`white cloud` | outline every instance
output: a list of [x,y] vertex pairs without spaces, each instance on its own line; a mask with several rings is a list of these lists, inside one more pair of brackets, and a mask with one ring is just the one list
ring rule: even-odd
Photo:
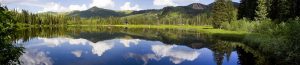
[[92,0],[92,3],[89,4],[89,7],[91,7],[95,6],[101,8],[110,8],[114,7],[114,3],[115,4],[113,0]]
[[113,0],[92,0],[92,2],[88,4],[88,6],[84,4],[80,5],[72,5],[72,4],[68,6],[64,6],[58,3],[52,2],[45,4],[34,4],[24,3],[27,5],[42,7],[42,10],[37,12],[46,12],[50,11],[55,12],[66,12],[76,10],[83,11],[81,10],[86,10],[91,7],[95,6],[101,8],[109,8],[107,9],[114,7],[114,3]]
[[69,7],[69,11],[78,10],[80,11],[88,9],[88,7],[84,4],[82,5],[70,5]]
[[158,6],[176,6],[184,4],[189,4],[198,2],[201,0],[154,0],[153,3],[153,5]]
[[[42,46],[55,47],[59,46],[63,44],[78,45],[87,45],[92,46],[92,53],[94,54],[98,54],[96,55],[100,56],[108,50],[109,50],[113,48],[115,43],[110,43],[110,41],[106,41],[94,43],[88,40],[84,39],[79,39],[63,38],[41,38],[37,37],[39,38],[34,38],[32,39],[28,42],[25,44],[29,43],[30,44],[26,45],[27,48],[36,47]],[[74,51],[70,53],[74,54],[76,57],[80,57],[82,52],[83,51]],[[135,43],[134,41],[129,41],[128,43],[132,42]],[[20,44],[19,42],[18,44]]]
[[177,6],[179,4],[177,4],[172,0],[154,0],[153,4],[159,6]]
[[142,41],[138,39],[120,39],[120,42],[126,47],[130,47],[131,42],[132,43],[136,45],[140,43],[138,42]]
[[36,2],[38,0],[0,0],[1,4],[6,4],[19,3],[25,3]]
[[102,56],[103,52],[104,53],[108,50],[112,49],[114,46],[114,44],[110,43],[100,42],[98,42],[94,44],[93,43],[89,44],[94,48],[92,50],[93,54],[97,54],[98,56]]
[[47,4],[40,7],[44,8],[40,11],[38,12],[46,12],[50,11],[55,12],[64,12],[76,10],[81,10],[79,11],[84,10],[86,10],[88,8],[85,4],[81,5],[71,5],[68,7],[62,6],[61,4],[53,2],[49,2],[51,3],[47,3]]
[[41,7],[43,7],[42,11],[38,11],[41,12],[46,12],[50,11],[55,12],[62,12],[67,10],[67,8],[57,3],[51,2],[46,4],[44,4],[46,5]]
[[73,54],[77,57],[79,58],[80,56],[81,58],[82,52],[81,50],[75,50],[77,51],[72,51],[72,55]]
[[143,60],[144,64],[142,65],[147,65],[149,60],[154,60],[158,61],[162,59],[162,57],[159,57],[154,54],[140,54],[132,53],[128,53],[127,57],[132,58],[139,59]]
[[48,55],[44,52],[43,52],[36,50],[26,50],[28,51],[24,51],[26,52],[19,58],[22,63],[20,64],[23,65],[51,65],[54,63],[51,62],[51,58],[47,56]]
[[127,2],[122,6],[119,8],[122,10],[140,10],[142,9],[138,6],[140,5],[135,4],[137,5],[131,6],[131,2]]
[[175,64],[179,64],[184,61],[186,60],[191,61],[195,60],[200,54],[200,53],[195,50],[188,48],[181,48],[176,45],[154,45],[152,46],[152,50],[157,56],[166,57],[170,57],[170,61],[171,61]]
[[[91,47],[92,48],[91,51],[92,53],[98,56],[101,56],[108,51],[114,48],[115,46],[122,45],[122,44],[127,48],[134,46],[138,46],[142,45],[141,42],[142,40],[144,44],[145,43],[154,43],[152,44],[148,44],[151,46],[150,51],[151,49],[153,53],[142,55],[131,53],[128,54],[128,57],[132,57],[136,58],[141,59],[145,62],[146,65],[149,60],[154,60],[158,61],[163,58],[169,58],[169,60],[175,64],[179,64],[185,61],[193,61],[198,58],[198,57],[200,54],[199,50],[193,49],[190,48],[185,46],[172,45],[168,45],[161,43],[163,42],[152,41],[148,41],[137,39],[117,39],[100,41],[96,43],[94,43],[88,40],[84,39],[61,38],[34,38],[29,41],[25,43],[24,43],[27,49],[29,49],[45,46],[49,46],[56,47],[64,44],[77,45],[86,45]],[[51,64],[50,60],[52,60],[46,56],[46,53],[42,52],[41,53],[37,53],[38,51],[27,50],[31,52],[26,52],[26,53],[23,58],[24,59],[30,59],[25,61],[32,65],[33,63],[33,65],[37,63],[46,63]],[[81,50],[75,50],[71,52],[76,57],[81,57],[83,51]],[[33,54],[30,53],[36,54],[38,55],[29,56]],[[43,59],[41,60],[35,60],[37,59]]]

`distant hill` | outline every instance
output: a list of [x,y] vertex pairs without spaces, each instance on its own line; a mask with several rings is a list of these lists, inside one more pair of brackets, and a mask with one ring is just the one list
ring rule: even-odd
[[[106,9],[95,7],[93,7],[87,10],[81,11],[74,11],[67,14],[70,16],[78,16],[87,18],[92,17],[118,17],[131,16],[131,17],[135,15],[141,16],[143,15],[147,15],[151,14],[160,16],[161,17],[172,17],[185,16],[190,17],[201,14],[202,13],[210,12],[210,10],[212,6],[214,3],[207,5],[206,5],[199,3],[192,3],[192,4],[185,6],[177,6],[175,7],[171,6],[165,7],[162,9],[151,9],[147,10],[133,11],[128,10],[126,11],[117,11]],[[233,2],[234,6],[237,7],[239,6],[239,3]]]
[[140,14],[149,13],[160,13],[162,11],[159,9],[151,9],[147,10],[143,10],[137,11],[133,11],[130,15]]
[[208,11],[208,6],[200,3],[194,3],[192,4],[191,4],[187,6],[183,6],[171,7],[173,6],[166,7],[162,9],[162,13],[161,16],[166,17],[166,16],[170,17],[171,16],[176,16],[174,17],[179,16],[183,16],[181,15],[186,16],[194,16],[204,12]]
[[81,11],[74,11],[68,14],[70,16],[78,16],[87,18],[90,17],[112,17],[110,16],[115,17],[125,16],[125,13],[119,12],[113,11],[115,10],[111,10],[95,7],[93,7],[87,10]]

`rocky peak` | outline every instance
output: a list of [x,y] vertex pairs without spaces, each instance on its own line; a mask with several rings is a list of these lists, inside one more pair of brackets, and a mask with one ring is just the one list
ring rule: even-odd
[[202,10],[207,8],[207,6],[203,4],[199,3],[193,3],[187,6],[189,6],[190,7],[197,10]]

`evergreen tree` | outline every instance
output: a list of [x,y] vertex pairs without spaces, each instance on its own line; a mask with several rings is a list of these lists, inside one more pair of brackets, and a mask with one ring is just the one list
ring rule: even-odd
[[254,18],[257,20],[262,20],[267,19],[268,12],[267,9],[266,5],[267,6],[266,4],[266,0],[258,0],[257,2],[258,4],[256,12],[256,16],[258,16]]
[[234,11],[234,7],[231,1],[229,0],[218,0],[213,4],[212,11],[213,15],[212,16],[214,21],[212,22],[214,23],[212,23],[215,28],[220,28],[221,26],[220,24],[223,22],[229,22],[233,20],[234,20],[234,15],[235,17],[234,13],[235,9]]
[[257,1],[258,0],[243,0],[239,1],[241,2],[239,7],[238,10],[238,19],[246,18],[249,19],[254,20],[254,19],[256,16],[256,14],[255,14],[257,6],[258,6]]
[[296,1],[292,3],[296,3],[294,4],[295,10],[295,15],[298,17],[300,17],[300,0],[294,0]]
[[280,21],[278,22],[289,20],[287,19],[291,18],[295,17],[295,15],[293,11],[293,7],[294,9],[293,5],[295,4],[293,4],[295,0],[273,0],[272,3],[271,8],[270,15],[269,15],[271,19],[276,20]]
[[24,17],[24,23],[29,24],[29,19],[28,21],[29,17],[29,13],[25,10],[22,10],[22,13]]

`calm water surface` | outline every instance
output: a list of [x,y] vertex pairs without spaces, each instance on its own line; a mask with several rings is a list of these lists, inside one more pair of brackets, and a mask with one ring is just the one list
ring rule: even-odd
[[213,51],[208,48],[192,48],[184,45],[168,44],[163,43],[159,41],[152,41],[140,39],[119,39],[119,38],[94,42],[81,38],[77,39],[71,38],[55,37],[57,38],[48,38],[36,37],[24,43],[23,43],[26,49],[24,54],[19,59],[26,64],[30,65],[34,64],[59,65],[72,65],[76,64],[85,65],[100,65],[98,64],[105,65],[177,65],[175,64],[182,65],[197,65],[201,64],[206,65],[216,65],[217,62],[223,62],[223,65],[237,65],[238,61],[237,52],[235,51],[230,52],[231,56],[227,57],[224,55],[224,60],[215,59],[214,55],[214,51]]
[[[102,27],[97,28],[41,28],[25,29],[19,32],[16,39],[12,40],[15,46],[20,47],[17,53],[21,52],[20,54],[10,53],[15,55],[18,61],[19,60],[21,65],[251,65],[260,61],[264,61],[263,57],[257,52],[250,47],[244,44],[238,42],[239,39],[215,36],[215,35],[204,34],[200,32],[196,32],[192,30],[182,29],[134,29],[122,28]],[[13,57],[8,59],[14,59]]]

